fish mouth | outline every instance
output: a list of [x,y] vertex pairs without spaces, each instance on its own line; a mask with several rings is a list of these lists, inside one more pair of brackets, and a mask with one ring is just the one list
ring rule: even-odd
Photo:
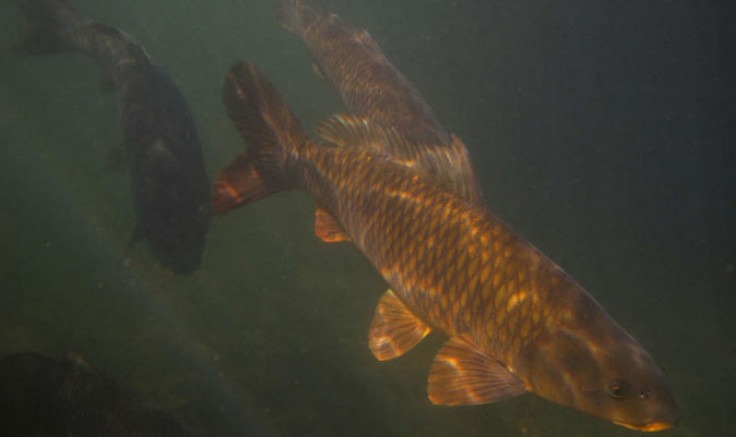
[[645,432],[654,432],[668,429],[674,426],[674,423],[666,421],[661,421],[648,423],[644,425],[634,425],[627,423],[618,421],[614,421],[615,424],[631,429],[640,431]]

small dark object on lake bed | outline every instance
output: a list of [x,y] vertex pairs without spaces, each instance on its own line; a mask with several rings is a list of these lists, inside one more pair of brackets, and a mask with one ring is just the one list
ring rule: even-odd
[[144,397],[136,393],[127,391],[80,359],[54,359],[36,353],[22,352],[0,358],[0,420],[3,437],[31,437],[104,436],[127,437],[141,436],[160,437],[178,437],[193,435],[177,422],[169,411],[154,406]]

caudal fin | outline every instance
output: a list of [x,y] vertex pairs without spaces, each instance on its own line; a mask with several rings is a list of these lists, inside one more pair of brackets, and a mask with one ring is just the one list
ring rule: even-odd
[[73,39],[74,33],[71,27],[79,20],[79,15],[66,0],[23,0],[19,5],[28,23],[28,30],[23,40],[14,47],[15,52],[25,55],[44,55],[76,50]]
[[310,24],[320,16],[320,13],[308,6],[303,4],[302,0],[282,0],[276,10],[276,17],[278,22],[287,30],[293,33],[302,36]]
[[280,191],[291,189],[294,184],[290,178],[289,163],[296,149],[307,140],[306,134],[296,118],[273,85],[251,63],[239,62],[230,68],[225,78],[222,95],[224,105],[230,118],[249,147],[244,153],[234,159],[220,174],[215,184],[215,191],[213,197],[213,208],[218,213],[223,213],[229,210],[263,198]]

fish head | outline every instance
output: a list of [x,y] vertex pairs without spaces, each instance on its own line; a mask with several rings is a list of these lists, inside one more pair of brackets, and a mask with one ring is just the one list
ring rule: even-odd
[[594,332],[559,329],[540,339],[525,351],[523,372],[529,389],[542,397],[562,405],[570,407],[628,428],[643,431],[657,431],[670,428],[679,422],[682,414],[680,405],[659,367],[648,352],[634,339],[609,319],[613,329],[608,332],[602,331]]

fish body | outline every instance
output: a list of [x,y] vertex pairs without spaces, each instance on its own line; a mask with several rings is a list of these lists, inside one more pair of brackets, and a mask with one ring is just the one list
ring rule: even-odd
[[3,436],[12,437],[42,436],[47,437],[92,436],[136,437],[140,436],[161,437],[192,437],[191,433],[175,420],[170,412],[154,406],[141,395],[127,390],[79,358],[69,358],[57,359],[30,352],[22,352],[0,357],[0,422],[2,426]]
[[287,0],[282,2],[277,10],[277,18],[284,28],[301,37],[317,64],[319,71],[335,88],[350,112],[356,115],[370,117],[374,123],[387,126],[393,126],[415,141],[437,144],[449,144],[449,134],[436,118],[428,104],[410,82],[393,66],[367,31],[355,28],[335,14],[315,9],[298,0]]
[[434,329],[450,337],[435,358],[430,372],[428,389],[430,400],[436,404],[461,405],[493,402],[531,391],[550,400],[639,430],[667,429],[679,420],[680,407],[661,371],[643,347],[625,331],[569,275],[484,208],[462,198],[385,155],[376,154],[359,147],[324,145],[309,140],[276,90],[251,64],[234,64],[224,82],[223,99],[229,115],[250,148],[223,170],[217,181],[214,198],[215,210],[222,212],[284,190],[307,190],[318,203],[316,234],[326,241],[352,241],[368,258],[392,288],[380,300],[370,329],[369,342],[374,355],[382,361],[402,355]]
[[301,37],[317,64],[317,70],[338,92],[350,115],[335,117],[330,121],[331,125],[318,127],[318,134],[334,143],[344,143],[378,152],[385,152],[425,176],[432,178],[448,189],[473,202],[481,203],[481,191],[467,151],[461,139],[447,131],[436,118],[430,106],[415,88],[384,55],[379,46],[366,30],[356,28],[335,14],[310,7],[299,0],[283,0],[277,10],[277,18],[284,28]]
[[42,55],[73,51],[81,52],[98,61],[116,89],[118,110],[123,131],[124,153],[130,174],[136,215],[135,238],[141,238],[147,241],[153,253],[164,267],[176,273],[186,273],[195,270],[200,264],[211,213],[209,180],[204,167],[204,161],[194,120],[183,96],[169,75],[148,56],[143,47],[122,31],[84,16],[64,0],[28,0],[20,5],[29,21],[30,33],[16,48],[17,52],[28,55]]

